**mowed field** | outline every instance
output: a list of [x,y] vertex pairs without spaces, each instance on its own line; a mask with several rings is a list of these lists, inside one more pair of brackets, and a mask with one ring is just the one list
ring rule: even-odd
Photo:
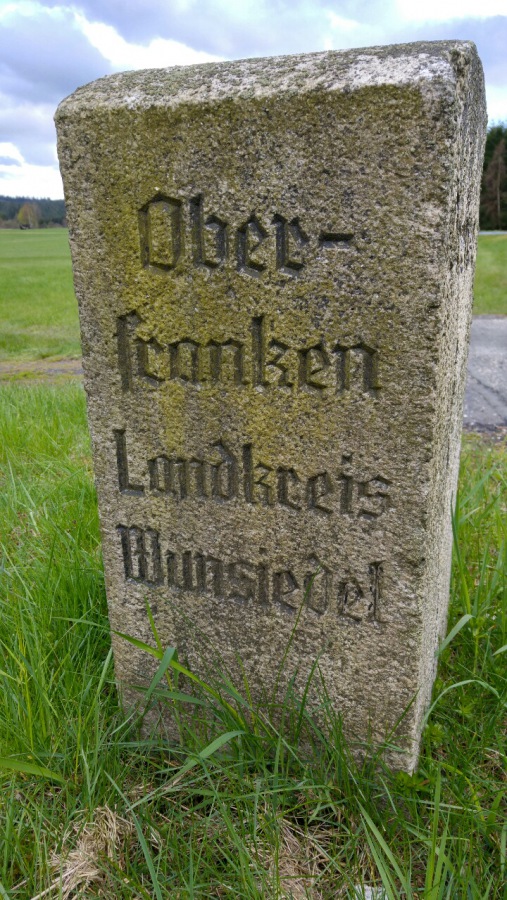
[[78,357],[80,353],[79,329],[77,304],[74,293],[67,229],[55,228],[30,231],[0,230],[0,360],[28,360],[65,357]]
[[479,235],[476,274],[474,292],[474,314],[497,314],[507,315],[507,234]]
[[[79,331],[77,305],[73,289],[67,229],[48,229],[35,231],[16,231],[0,230],[0,361],[12,360],[25,361],[49,358],[78,357],[80,353]],[[474,314],[507,314],[507,235],[481,235],[479,239],[474,308]]]

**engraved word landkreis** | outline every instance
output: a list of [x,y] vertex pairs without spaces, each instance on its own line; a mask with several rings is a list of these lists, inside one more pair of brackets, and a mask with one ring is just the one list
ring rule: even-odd
[[204,454],[186,457],[173,452],[162,452],[147,460],[144,467],[145,475],[130,471],[126,429],[115,429],[113,433],[115,438],[118,486],[122,494],[133,496],[163,496],[176,502],[209,500],[218,503],[240,500],[249,504],[267,507],[280,507],[297,512],[307,510],[323,518],[336,514],[370,521],[382,516],[391,504],[390,495],[391,482],[380,474],[360,475],[354,465],[352,454],[341,454],[341,464],[331,471],[301,472],[290,466],[270,465],[263,461],[251,443],[244,443],[237,454],[223,441],[214,442]]

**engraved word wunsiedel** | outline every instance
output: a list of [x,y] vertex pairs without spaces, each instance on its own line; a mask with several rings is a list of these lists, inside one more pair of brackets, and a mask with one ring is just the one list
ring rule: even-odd
[[[306,255],[312,248],[312,241],[303,229],[298,216],[288,219],[276,213],[269,221],[262,221],[256,213],[249,214],[239,224],[233,225],[215,214],[206,214],[204,196],[200,194],[185,202],[179,198],[169,197],[159,193],[143,206],[139,212],[140,249],[142,266],[152,271],[166,273],[175,270],[185,257],[185,244],[189,237],[190,248],[189,259],[194,266],[212,272],[231,262],[239,272],[256,278],[273,269],[296,278],[304,268]],[[325,250],[332,248],[351,249],[354,236],[351,232],[324,230],[318,234],[318,247]]]
[[179,550],[167,546],[157,530],[135,526],[118,525],[117,529],[121,545],[126,580],[151,588],[167,586],[177,592],[187,591],[219,600],[255,604],[267,611],[271,605],[294,615],[303,603],[319,616],[329,613],[357,622],[368,621],[379,621],[381,592],[382,563],[377,561],[366,565],[362,573],[345,576],[334,573],[313,554],[298,564],[274,570],[265,562],[255,563],[243,558],[225,560],[199,550]]
[[215,442],[204,455],[185,457],[176,454],[161,453],[147,461],[148,478],[144,482],[140,475],[129,469],[126,429],[115,429],[118,486],[121,493],[133,496],[149,494],[167,497],[179,503],[186,500],[209,500],[222,503],[237,499],[253,505],[282,507],[296,511],[308,510],[324,518],[334,514],[354,517],[368,521],[378,518],[388,509],[390,502],[390,482],[379,474],[361,479],[354,469],[352,454],[342,454],[340,468],[332,472],[322,471],[307,475],[285,466],[270,466],[261,461],[252,444],[245,442],[237,455],[222,441]]
[[266,316],[252,317],[249,324],[249,335],[240,340],[233,336],[223,341],[211,340],[203,343],[188,336],[162,345],[154,334],[148,338],[139,336],[139,327],[145,324],[136,311],[117,318],[118,361],[123,391],[132,391],[137,382],[157,390],[164,382],[174,382],[198,388],[205,385],[220,385],[239,388],[250,385],[261,391],[275,388],[287,391],[305,391],[319,398],[332,391],[339,395],[353,389],[376,397],[380,389],[378,373],[378,351],[361,342],[349,346],[336,339],[328,343],[321,340],[309,346],[294,346],[276,338],[270,333]]

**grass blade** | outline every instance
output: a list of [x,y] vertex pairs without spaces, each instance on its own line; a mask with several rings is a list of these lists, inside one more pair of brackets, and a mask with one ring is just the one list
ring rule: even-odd
[[40,766],[17,759],[5,758],[0,757],[0,769],[10,771],[14,771],[23,774],[29,774],[36,775],[66,784],[66,780],[56,772]]
[[446,637],[441,643],[439,647],[437,652],[437,656],[441,655],[447,647],[461,630],[473,617],[473,615],[469,613],[465,613],[460,619]]

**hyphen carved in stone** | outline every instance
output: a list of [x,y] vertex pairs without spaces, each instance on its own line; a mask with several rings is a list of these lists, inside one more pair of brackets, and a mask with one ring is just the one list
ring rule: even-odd
[[[83,87],[59,106],[57,125],[83,339],[85,378],[101,519],[108,598],[112,628],[152,641],[145,601],[150,601],[160,636],[199,674],[213,667],[216,648],[240,688],[246,675],[255,703],[291,679],[301,693],[316,661],[320,672],[307,698],[316,710],[321,678],[357,753],[390,735],[389,764],[410,771],[416,765],[422,723],[435,673],[435,651],[446,624],[451,544],[450,511],[456,483],[485,121],[482,69],[472,43],[443,42],[129,73]],[[115,637],[116,674],[126,704],[137,698],[129,685],[151,680],[150,660]]]

